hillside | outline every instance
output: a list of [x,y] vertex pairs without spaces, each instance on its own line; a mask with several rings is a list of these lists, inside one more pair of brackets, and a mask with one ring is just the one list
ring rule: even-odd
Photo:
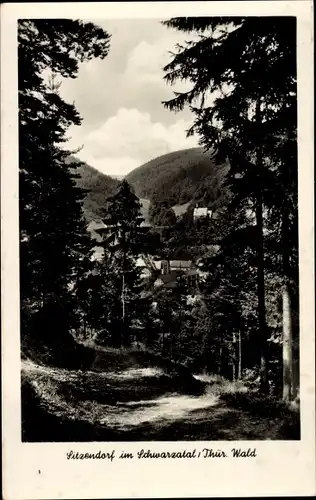
[[[191,148],[170,153],[156,158],[148,162],[129,173],[125,179],[133,186],[142,206],[142,215],[147,223],[150,200],[167,201],[170,206],[176,206],[178,215],[187,209],[188,204],[198,202],[214,207],[225,203],[225,196],[227,191],[222,187],[223,180],[228,170],[228,165],[216,165],[210,154],[204,153],[202,148]],[[74,171],[76,178],[76,184],[87,191],[83,205],[85,216],[88,222],[100,220],[106,199],[114,193],[119,183],[118,179],[100,172],[83,161]],[[76,158],[71,157],[72,161],[80,162]]]
[[[92,223],[91,229],[93,229],[93,224],[98,224],[102,214],[102,210],[108,197],[114,194],[123,176],[112,177],[101,172],[82,161],[82,164],[72,171],[76,177],[76,185],[81,188],[86,190],[87,192],[83,205],[85,217],[88,223]],[[142,216],[147,223],[148,219],[148,212],[150,201],[146,199],[140,199]],[[76,158],[70,157],[69,161],[80,162]]]
[[[85,215],[88,222],[96,220],[100,218],[102,211],[102,209],[105,205],[106,199],[114,193],[120,181],[112,177],[102,173],[86,163],[83,163],[74,170],[74,175],[78,176],[76,179],[77,186],[88,191],[84,200],[83,206]],[[72,157],[70,160],[80,162]]]
[[148,162],[129,173],[126,178],[129,183],[133,186],[138,197],[152,200],[167,201],[171,205],[181,205],[191,201],[209,204],[215,202],[219,203],[225,193],[222,187],[223,179],[229,168],[227,164],[221,165],[216,165],[209,153],[204,153],[203,148],[191,148],[170,153],[163,155]]
[[122,349],[104,348],[90,345],[89,357],[94,352],[89,364],[80,369],[50,366],[27,359],[22,360],[21,388],[22,392],[22,442],[148,441],[225,440],[300,439],[299,413],[268,397],[260,398],[256,392],[248,388],[241,381],[231,382],[215,375],[207,376],[192,375],[188,369],[150,351],[138,348]]

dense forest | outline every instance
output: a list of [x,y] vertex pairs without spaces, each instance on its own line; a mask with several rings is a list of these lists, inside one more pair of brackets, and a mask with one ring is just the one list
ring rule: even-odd
[[[165,389],[199,395],[205,386],[191,374],[216,376],[218,380],[242,384],[242,395],[234,385],[231,392],[239,395],[234,404],[265,401],[264,405],[298,402],[299,392],[298,223],[297,197],[296,88],[296,61],[295,18],[175,18],[164,23],[168,28],[201,35],[199,39],[178,47],[171,62],[164,68],[166,81],[172,83],[187,79],[192,89],[163,104],[175,112],[189,105],[195,117],[188,134],[197,133],[202,148],[169,154],[141,167],[121,182],[105,178],[75,160],[64,144],[68,126],[82,123],[78,111],[60,97],[58,76],[76,78],[79,63],[94,57],[104,59],[109,51],[110,36],[95,24],[72,21],[21,20],[19,24],[19,76],[21,341],[23,358],[44,365],[81,371],[68,380],[64,394],[72,394],[69,400],[106,397],[107,405],[128,397],[131,387],[109,393],[106,384],[90,374],[100,357],[105,359],[102,369],[108,371],[113,357],[123,363],[157,363],[168,372],[141,388],[149,399]],[[105,227],[101,232],[103,253],[99,260],[93,259],[94,242],[87,231],[85,216],[94,216],[96,207]],[[188,273],[171,271],[164,274],[154,266],[155,259],[169,262],[176,260],[190,266]],[[144,226],[139,197],[149,197],[151,226]],[[212,216],[196,219],[193,212],[195,200],[212,209]],[[187,213],[177,218],[170,206],[192,201]],[[145,276],[137,263],[141,256],[148,272]],[[26,395],[33,392],[29,380],[22,387]],[[82,181],[82,168],[89,173],[89,180]],[[44,80],[43,70],[52,72],[49,81]],[[26,365],[28,370],[34,374],[39,369]],[[206,98],[214,92],[217,97],[210,101]],[[250,400],[243,394],[252,390]],[[78,376],[78,386],[72,381]]]
[[[150,203],[164,205],[169,209],[173,206],[189,204],[202,206],[206,205],[213,208],[219,207],[226,204],[229,188],[223,185],[223,181],[228,168],[222,168],[215,164],[212,154],[204,153],[202,148],[192,148],[164,155],[154,159],[129,173],[125,178],[134,189],[142,204],[142,212],[146,221],[148,219],[148,210]],[[72,169],[76,185],[86,192],[83,202],[84,214],[88,222],[100,219],[106,202],[107,198],[115,193],[119,184],[119,180],[97,170],[86,163],[78,160],[75,156],[71,155],[66,160],[66,164],[72,163],[76,166]]]
[[[191,82],[191,90],[185,93],[176,93],[173,99],[165,103],[166,108],[177,111],[189,104],[196,117],[188,134],[197,133],[203,146],[210,151],[216,146],[218,164],[228,157],[230,168],[228,177],[232,198],[227,211],[228,220],[223,231],[220,254],[208,265],[211,290],[217,285],[218,304],[213,309],[221,308],[218,317],[234,319],[232,323],[245,334],[245,326],[254,315],[256,319],[256,340],[261,391],[269,391],[269,381],[276,368],[271,369],[272,346],[276,343],[282,344],[283,358],[278,357],[283,371],[283,398],[290,399],[296,398],[298,387],[298,227],[297,192],[297,126],[295,18],[175,18],[164,23],[171,28],[201,35],[200,40],[180,46],[173,59],[165,68],[165,79],[172,84],[182,79]],[[272,315],[271,304],[276,298],[282,300],[282,331],[277,329],[278,317],[276,304]],[[208,97],[217,91],[217,95],[212,104],[208,104]]]
[[220,203],[221,196],[223,196],[221,188],[223,179],[228,169],[228,165],[224,164],[219,166],[214,161],[211,153],[204,152],[203,148],[192,148],[189,149],[166,154],[150,161],[136,169],[127,175],[126,180],[133,186],[138,197],[167,203],[169,207],[179,204],[183,204],[191,201],[205,204]]
[[73,173],[76,186],[85,191],[85,196],[83,200],[83,207],[85,218],[88,222],[96,220],[102,215],[102,209],[104,206],[108,197],[113,194],[117,188],[119,181],[110,176],[100,172],[86,163],[80,161],[73,156],[69,156],[66,160],[66,164],[70,164],[70,169]]
[[[66,133],[70,125],[80,125],[81,119],[74,104],[68,104],[61,97],[59,75],[65,78],[75,78],[78,72],[79,63],[96,57],[105,58],[109,48],[109,35],[95,25],[66,19],[53,22],[44,19],[20,21],[18,30],[19,92],[19,136],[20,250],[21,332],[22,353],[45,352],[49,358],[62,364],[66,358],[76,364],[77,345],[71,334],[71,329],[77,327],[80,316],[74,285],[85,270],[91,249],[90,238],[86,231],[86,222],[83,216],[83,200],[86,193],[77,186],[74,171],[76,163],[71,161],[71,152],[65,149]],[[48,72],[49,78],[44,78],[44,71]]]

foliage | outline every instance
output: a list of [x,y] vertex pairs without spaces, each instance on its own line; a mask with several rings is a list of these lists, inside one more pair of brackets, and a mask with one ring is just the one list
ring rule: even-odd
[[[254,312],[257,303],[258,324],[256,337],[260,356],[262,389],[268,391],[269,331],[266,312],[268,296],[264,271],[274,265],[274,272],[280,276],[288,294],[293,293],[293,275],[296,275],[294,260],[297,253],[297,203],[296,114],[296,57],[295,18],[174,18],[164,22],[167,26],[196,35],[194,39],[178,45],[171,61],[165,68],[165,79],[172,84],[179,80],[191,83],[190,90],[182,93],[174,92],[174,98],[164,104],[173,111],[182,110],[187,104],[196,117],[188,134],[198,133],[201,145],[208,151],[213,151],[217,164],[229,159],[230,169],[226,177],[231,196],[227,209],[241,214],[249,212],[254,214],[254,224],[250,219],[242,221],[236,219],[228,222],[228,233],[221,237],[221,256],[216,257],[216,261],[222,258],[222,269],[217,269],[219,281],[215,288],[220,297],[223,289],[228,298],[227,307],[219,313],[225,317],[225,325],[239,323],[242,318],[242,294],[247,295],[249,278],[247,269],[255,268],[255,277],[257,284],[257,301],[250,303]],[[292,346],[291,328],[286,333]],[[216,302],[210,311],[212,317],[216,308]],[[231,251],[237,249],[237,259]],[[275,223],[279,219],[282,225]],[[213,263],[209,269],[211,275]],[[235,279],[238,275],[238,285]]]
[[21,314],[22,343],[38,340],[42,344],[53,342],[55,347],[65,342],[71,345],[68,335],[76,320],[74,298],[72,292],[73,282],[81,264],[81,256],[89,253],[90,245],[86,234],[81,205],[84,194],[75,184],[74,176],[66,165],[69,152],[63,147],[69,125],[79,125],[81,120],[75,106],[64,101],[59,92],[60,83],[56,81],[56,75],[75,79],[80,63],[95,57],[103,58],[108,54],[109,36],[103,30],[90,23],[68,20],[19,20],[18,33],[18,44],[19,66],[18,70],[19,98],[20,234]]
[[89,222],[101,218],[103,209],[109,196],[113,195],[117,189],[119,182],[118,180],[97,170],[84,162],[80,162],[73,156],[69,156],[68,160],[71,164],[75,164],[74,175],[76,186],[85,191],[85,196],[83,200],[83,208],[85,219]]
[[[177,94],[166,106],[176,110],[188,103],[196,117],[191,132],[198,132],[206,152],[199,148],[172,153],[151,161],[133,172],[121,183],[103,176],[77,160],[62,148],[68,126],[81,123],[76,108],[62,101],[55,75],[75,77],[79,60],[106,56],[109,36],[92,25],[79,22],[20,21],[20,88],[21,245],[21,284],[23,333],[33,340],[37,333],[49,362],[61,365],[68,362],[87,370],[84,347],[78,355],[70,333],[103,345],[92,365],[92,369],[109,372],[101,377],[87,373],[72,374],[73,380],[58,380],[67,397],[54,399],[57,385],[42,373],[40,377],[47,383],[47,401],[71,407],[72,416],[80,421],[74,401],[85,401],[79,410],[97,426],[89,435],[107,434],[94,416],[105,418],[103,404],[111,405],[163,395],[165,390],[197,395],[204,389],[204,384],[192,377],[190,371],[212,373],[215,379],[209,381],[209,390],[216,399],[219,394],[240,418],[241,410],[247,412],[246,423],[254,414],[256,423],[260,403],[265,402],[274,409],[266,411],[265,419],[282,418],[285,406],[279,407],[275,399],[258,396],[263,343],[269,364],[269,392],[278,397],[282,387],[282,318],[280,291],[285,282],[290,288],[293,299],[292,320],[298,329],[298,278],[295,80],[293,70],[292,20],[286,20],[284,27],[278,20],[245,18],[231,19],[182,18],[166,22],[170,26],[202,34],[198,40],[179,46],[172,62],[166,67],[167,81],[188,80],[194,85],[186,94]],[[171,287],[154,288],[155,274],[144,280],[136,263],[138,257],[150,255],[168,258],[189,258],[201,275],[196,284],[180,274]],[[137,381],[110,385],[110,370],[123,370],[131,361],[135,367],[159,358],[169,374],[149,377],[138,388]],[[91,243],[86,235],[82,209],[92,218],[97,214],[106,224],[103,238],[104,256],[101,262],[91,262]],[[150,198],[149,215],[153,226],[165,226],[162,231],[144,227],[139,196]],[[194,220],[193,211],[196,202],[213,209],[217,217]],[[190,201],[189,210],[177,220],[171,206]],[[217,431],[223,415],[220,410],[213,427],[219,437],[225,436],[226,429]],[[258,431],[243,426],[240,436],[258,435]],[[44,69],[53,71],[49,85],[41,76]],[[141,344],[153,350],[132,350],[126,346]],[[209,437],[209,428],[197,433]],[[31,63],[30,81],[24,78],[30,68]],[[263,279],[258,286],[258,269]],[[265,320],[258,323],[258,311]],[[209,423],[209,413],[202,418]],[[209,96],[216,98],[210,106]],[[185,429],[183,436],[192,435]]]
[[222,184],[223,178],[227,169],[227,164],[225,168],[219,168],[211,158],[209,154],[205,154],[201,148],[192,148],[185,150],[179,151],[166,154],[150,161],[129,173],[126,178],[130,184],[134,187],[136,194],[141,198],[147,198],[155,201],[159,203],[165,202],[168,207],[178,204],[182,204],[194,200],[209,205],[213,203],[220,203],[220,198],[226,196]]
[[157,226],[172,226],[177,222],[176,216],[173,209],[169,207],[167,202],[158,202],[153,200],[149,207],[149,219],[152,225]]
[[110,342],[104,332],[109,332],[111,345],[129,344],[133,329],[137,328],[145,316],[148,308],[147,299],[142,295],[143,287],[139,269],[136,265],[136,259],[143,250],[145,242],[140,227],[142,220],[139,201],[127,182],[123,180],[119,185],[116,193],[108,199],[103,214],[103,219],[107,229],[103,239],[104,257],[97,274],[98,286],[94,287],[93,292],[97,297],[97,301],[102,304],[100,313],[97,321],[103,322],[103,330],[99,331],[98,341]]

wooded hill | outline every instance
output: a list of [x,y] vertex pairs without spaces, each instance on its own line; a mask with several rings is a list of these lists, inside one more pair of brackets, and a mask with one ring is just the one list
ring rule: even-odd
[[[107,427],[121,425],[125,431],[139,421],[139,404],[164,394],[156,426],[166,419],[166,401],[178,390],[180,396],[192,395],[193,373],[209,383],[197,404],[210,406],[209,395],[217,405],[215,380],[221,380],[218,391],[230,399],[229,405],[214,418],[213,407],[199,416],[202,425],[192,433],[190,429],[197,419],[196,400],[171,400],[173,427],[159,431],[160,439],[226,439],[231,422],[233,439],[299,438],[299,418],[290,414],[292,405],[299,410],[299,285],[297,157],[296,18],[196,18],[176,18],[163,23],[182,32],[200,32],[202,36],[177,49],[173,59],[164,69],[166,82],[189,80],[192,89],[163,104],[173,112],[189,106],[195,116],[192,129],[209,152],[216,145],[218,163],[229,158],[229,172],[198,149],[167,155],[140,168],[145,184],[136,186],[137,170],[120,183],[114,195],[108,196],[118,182],[82,165],[76,175],[63,162],[71,153],[64,148],[68,127],[82,124],[77,108],[61,99],[58,76],[76,78],[80,63],[108,55],[110,35],[91,23],[69,20],[20,19],[18,32],[19,94],[20,310],[21,351],[23,359],[22,412],[23,440],[76,440],[79,427],[82,440],[112,440]],[[137,259],[145,253],[155,257],[158,250],[167,258],[182,245],[187,250],[190,244],[197,257],[201,280],[185,279],[181,270],[176,288],[159,288],[155,294],[148,293],[148,282],[142,278]],[[104,207],[105,232],[103,239],[104,257],[99,261],[91,258],[92,244],[82,215]],[[221,200],[213,218],[195,219],[190,210],[177,222],[169,206],[190,201],[204,202],[211,208]],[[143,230],[140,203],[129,183],[133,184],[139,197],[151,199],[150,213],[159,229]],[[173,376],[158,370],[157,355],[184,368]],[[148,434],[148,413],[143,413],[146,428],[138,426],[136,440],[157,438],[157,432]],[[188,415],[186,422],[179,420],[179,401],[185,402]],[[127,378],[111,371],[113,366],[130,368]],[[146,363],[135,363],[134,350],[142,349]],[[219,94],[210,107],[204,97],[215,91]],[[43,70],[52,72],[48,82],[43,80]],[[71,421],[61,430],[66,412]],[[223,418],[228,420],[219,432],[215,432]],[[150,414],[158,400],[146,406]],[[43,437],[36,432],[43,427],[48,431]],[[146,376],[133,376],[139,367]],[[94,376],[97,368],[102,370],[102,378]],[[229,92],[221,92],[228,84],[233,86]],[[168,234],[160,239],[160,227]],[[243,418],[250,411],[253,419]],[[294,424],[294,435],[287,425]],[[231,411],[236,403],[239,411]]]
[[219,203],[224,195],[224,191],[222,187],[224,177],[228,170],[228,164],[217,165],[211,156],[211,153],[205,153],[202,148],[191,148],[166,154],[158,157],[146,163],[128,174],[126,180],[133,186],[138,197],[153,200],[160,202],[168,202],[169,206],[186,203],[193,200],[208,204]]
[[100,218],[107,199],[110,196],[115,192],[119,184],[119,180],[102,173],[93,167],[84,162],[82,162],[73,157],[69,157],[68,162],[75,162],[78,164],[77,168],[73,170],[77,187],[86,190],[86,194],[83,201],[83,207],[85,218],[89,222]]
[[[210,153],[205,153],[202,148],[191,148],[170,153],[155,158],[134,170],[127,175],[126,179],[134,189],[142,204],[142,215],[147,221],[149,201],[164,202],[169,206],[180,205],[190,202],[197,202],[213,207],[225,205],[226,201],[227,188],[223,188],[223,181],[228,169],[228,164],[217,165],[212,158]],[[102,173],[93,167],[72,157],[67,162],[74,161],[80,165],[74,170],[77,186],[87,191],[83,204],[85,216],[88,222],[100,218],[107,198],[115,193],[119,183],[118,179]]]

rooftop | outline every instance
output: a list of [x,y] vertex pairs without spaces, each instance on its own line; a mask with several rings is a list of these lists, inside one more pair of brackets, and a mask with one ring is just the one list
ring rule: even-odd
[[170,268],[183,269],[187,269],[191,267],[192,261],[193,260],[170,260]]

